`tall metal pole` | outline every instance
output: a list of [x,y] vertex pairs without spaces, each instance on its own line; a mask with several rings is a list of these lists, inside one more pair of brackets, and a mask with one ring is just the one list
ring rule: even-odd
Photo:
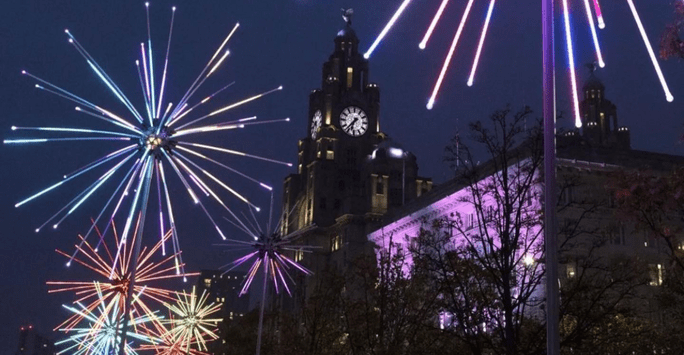
[[138,264],[138,260],[140,253],[148,201],[151,181],[151,177],[152,161],[146,167],[147,171],[140,177],[145,179],[143,190],[144,192],[142,204],[142,209],[139,216],[139,224],[135,238],[134,252],[130,264],[129,272],[130,272],[128,288],[124,307],[123,322],[121,333],[121,341],[118,354],[121,355],[125,355],[126,353],[125,349],[128,326],[128,318],[131,310],[132,300],[134,296],[134,290]]
[[264,256],[264,276],[263,274],[264,279],[263,284],[261,305],[259,321],[258,328],[258,335],[256,349],[256,355],[260,355],[261,347],[262,334],[264,313],[266,296],[268,276],[268,256]]
[[546,306],[547,328],[547,355],[559,355],[560,350],[559,343],[559,299],[557,241],[555,225],[556,215],[556,175],[555,162],[556,158],[555,139],[555,120],[556,116],[555,101],[555,58],[554,35],[554,0],[542,0],[543,81],[543,110],[544,132],[544,177],[545,181],[544,204],[544,232],[546,263]]

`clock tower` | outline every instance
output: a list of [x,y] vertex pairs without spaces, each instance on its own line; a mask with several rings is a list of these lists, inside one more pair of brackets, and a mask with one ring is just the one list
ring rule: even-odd
[[432,180],[417,177],[416,157],[392,145],[387,135],[380,131],[380,93],[378,85],[369,82],[369,63],[359,51],[359,40],[351,25],[350,10],[346,10],[346,26],[336,34],[334,51],[323,65],[321,88],[313,90],[309,96],[308,120],[304,138],[298,141],[297,172],[286,177],[284,184],[282,234],[301,231],[301,238],[297,243],[318,246],[314,253],[295,253],[294,258],[318,274],[327,266],[344,270],[365,252],[372,252],[366,237],[373,225],[377,224],[386,212],[416,198],[431,188]]

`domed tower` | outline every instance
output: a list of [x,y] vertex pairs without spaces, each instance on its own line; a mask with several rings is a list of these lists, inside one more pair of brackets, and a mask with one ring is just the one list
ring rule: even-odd
[[625,127],[618,126],[618,119],[616,106],[610,101],[605,98],[605,87],[601,81],[596,77],[592,68],[590,76],[583,87],[584,98],[580,105],[580,111],[583,124],[582,136],[593,146],[609,147],[626,149],[630,149],[630,143],[629,130]]
[[[313,90],[309,96],[309,107],[305,138],[299,139],[298,150],[297,172],[286,177],[284,184],[282,233],[302,232],[302,243],[320,247],[316,252],[301,256],[305,265],[316,271],[326,266],[335,265],[342,269],[368,249],[367,232],[389,210],[415,199],[433,186],[431,180],[417,177],[418,166],[413,155],[391,144],[386,134],[380,131],[380,93],[378,85],[369,81],[369,63],[359,51],[359,40],[347,15],[345,25],[334,38],[334,50],[322,67],[321,88]],[[390,146],[394,147],[390,155],[385,154]]]

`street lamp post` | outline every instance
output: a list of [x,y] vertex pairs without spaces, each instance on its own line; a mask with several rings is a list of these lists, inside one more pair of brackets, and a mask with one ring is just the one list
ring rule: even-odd
[[543,110],[544,132],[544,177],[545,181],[544,202],[544,234],[546,262],[546,306],[547,328],[547,355],[559,355],[559,295],[558,274],[557,243],[555,226],[556,210],[556,177],[555,160],[556,156],[555,145],[555,59],[554,36],[554,7],[553,0],[542,0],[542,36],[543,58]]

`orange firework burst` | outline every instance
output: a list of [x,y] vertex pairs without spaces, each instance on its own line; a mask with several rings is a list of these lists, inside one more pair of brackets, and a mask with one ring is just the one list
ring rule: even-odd
[[[122,251],[115,258],[100,232],[96,227],[100,242],[95,248],[80,235],[81,243],[75,247],[81,256],[72,260],[96,273],[96,278],[85,281],[48,281],[49,293],[66,292],[73,292],[78,297],[73,303],[86,303],[85,309],[92,311],[102,303],[117,297],[120,309],[124,309],[124,304],[130,283],[133,248],[128,248],[127,243],[123,243]],[[177,262],[180,252],[172,255],[166,256],[159,262],[152,261],[152,257],[161,247],[164,242],[172,236],[171,229],[156,245],[151,248],[144,247],[137,260],[136,277],[134,292],[140,300],[132,306],[139,308],[138,313],[143,314],[151,313],[149,309],[141,299],[147,298],[162,303],[173,300],[176,292],[162,288],[149,285],[164,279],[183,278],[197,274],[181,274],[180,269],[183,265]],[[55,328],[58,329],[70,329],[80,322],[84,316],[77,313]],[[120,244],[116,227],[112,224],[115,246]],[[93,281],[97,281],[103,297],[98,297],[98,290]],[[59,250],[55,250],[60,254],[70,259],[71,255]],[[130,244],[134,246],[136,232]]]

